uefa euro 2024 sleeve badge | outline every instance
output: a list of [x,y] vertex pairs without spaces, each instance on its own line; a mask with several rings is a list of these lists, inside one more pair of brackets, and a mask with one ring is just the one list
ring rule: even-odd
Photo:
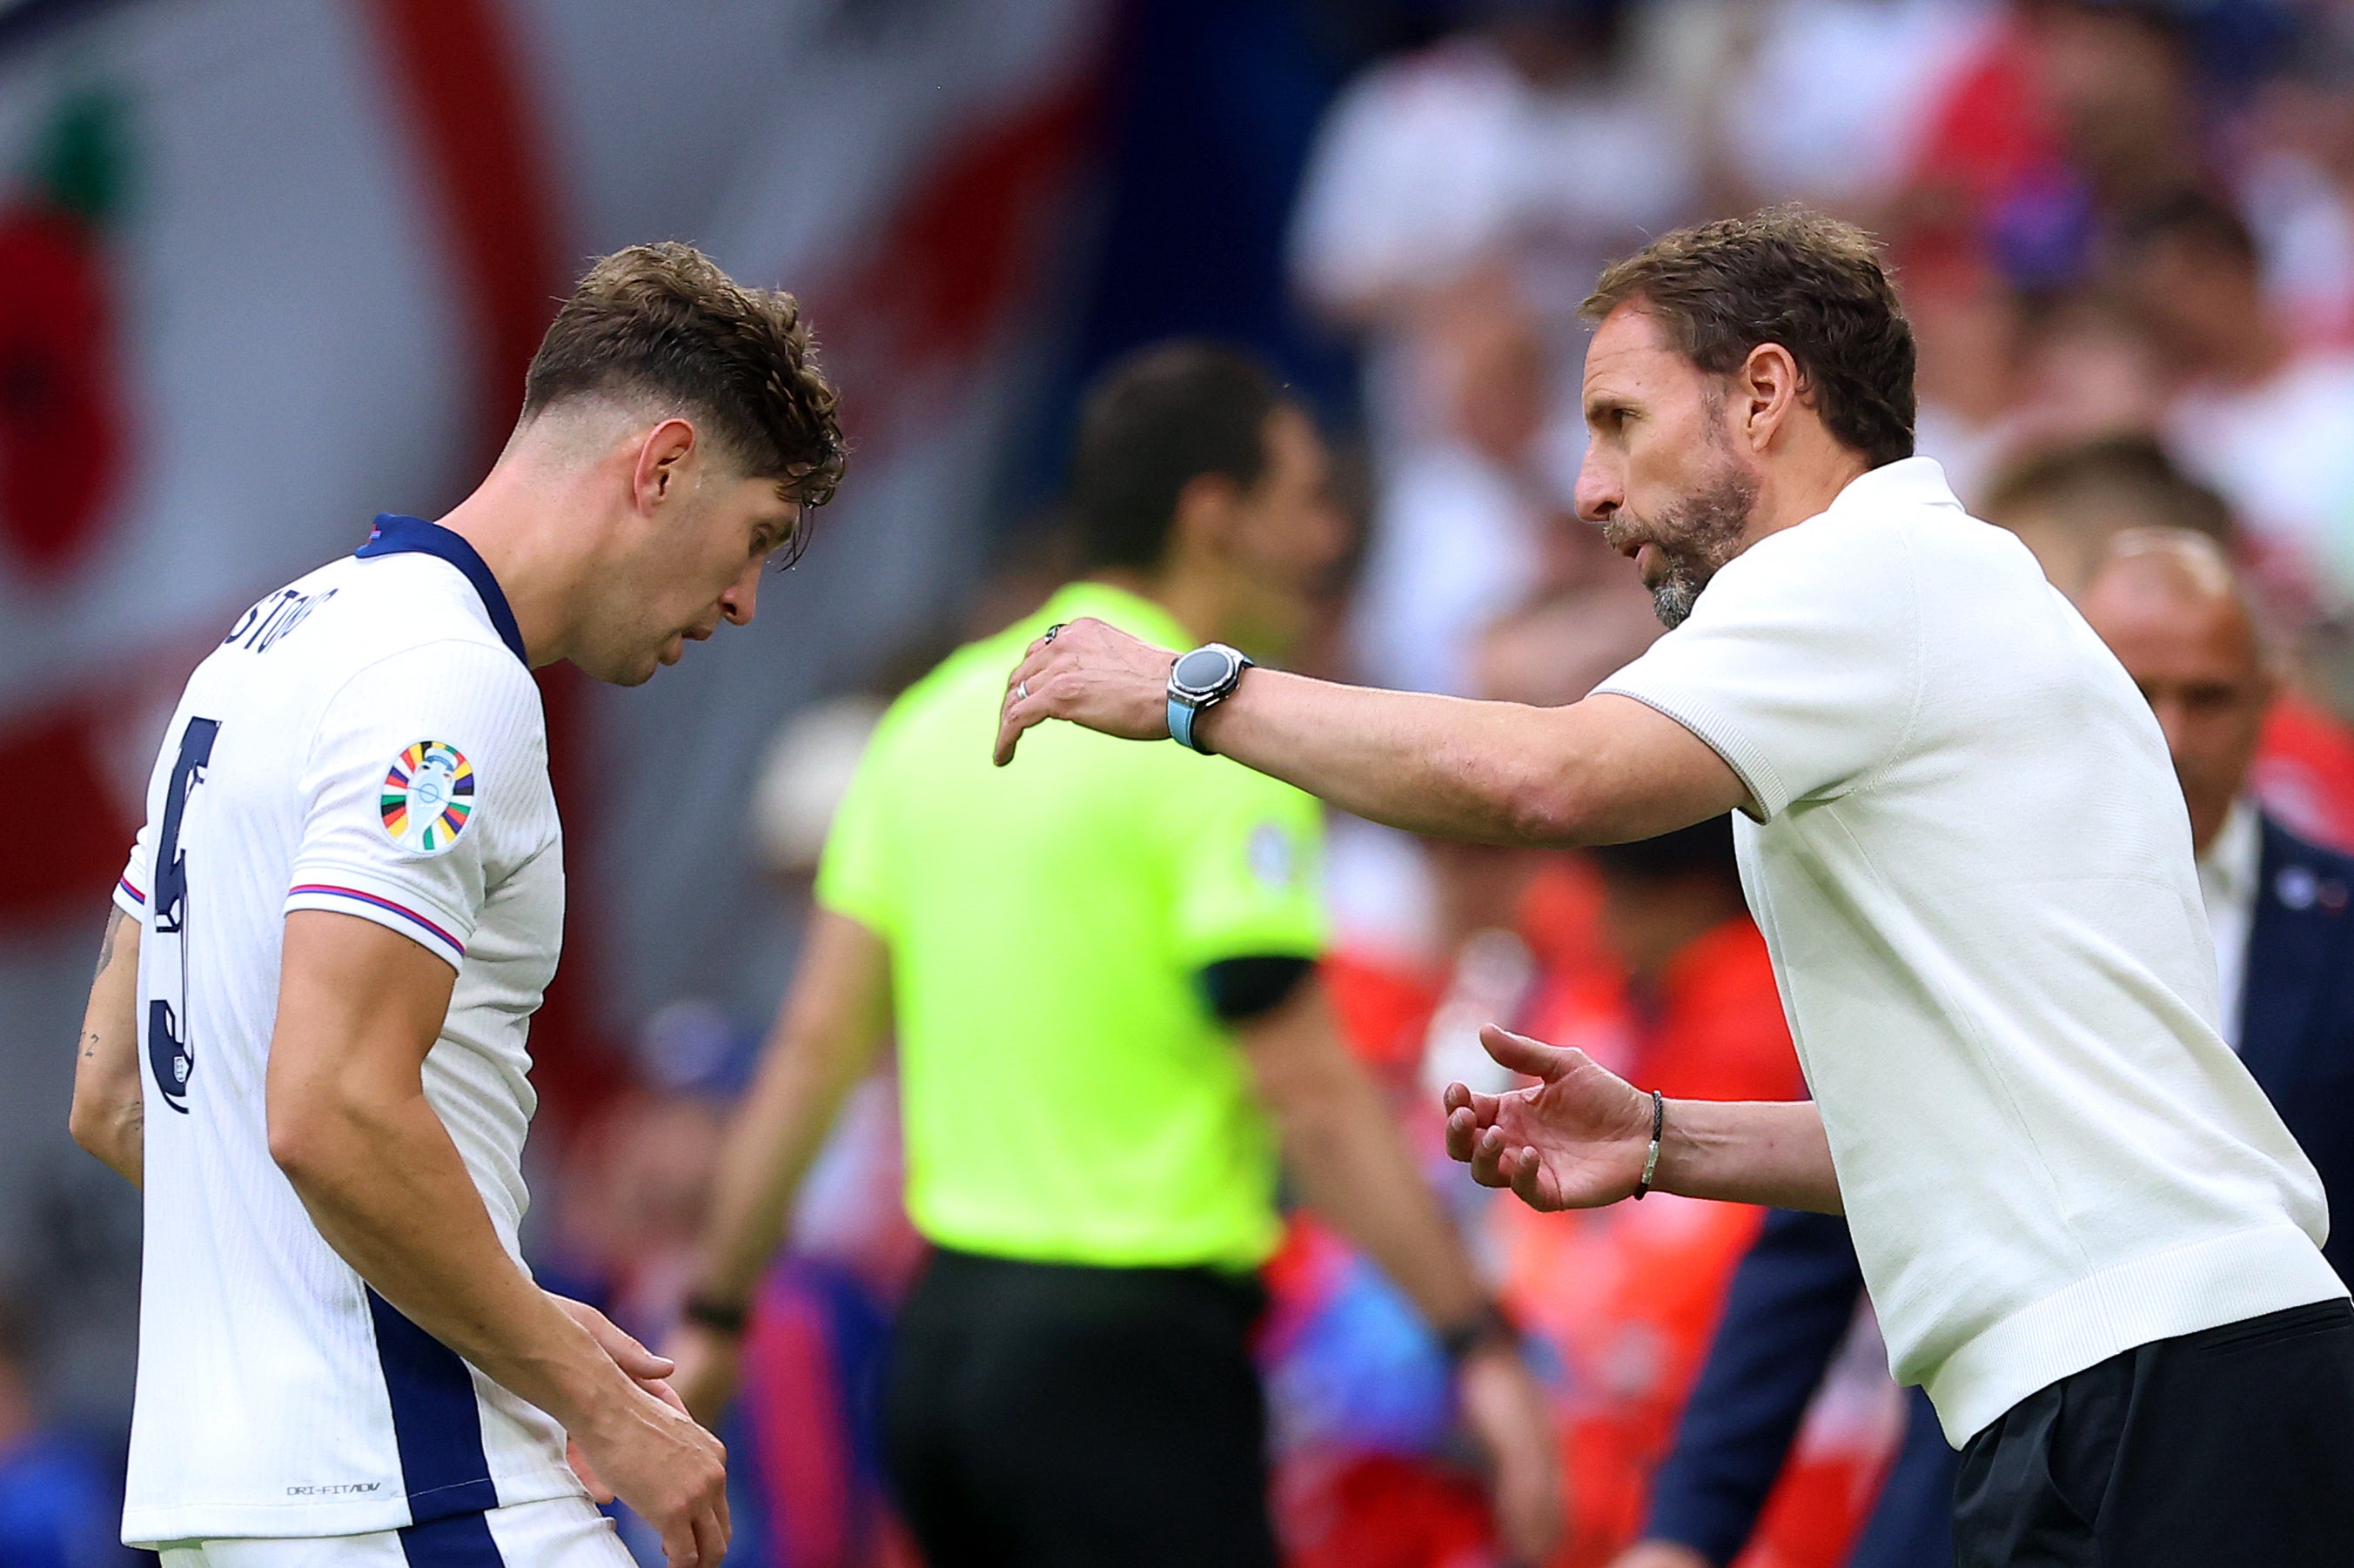
[[406,747],[394,759],[385,778],[380,797],[381,820],[387,836],[403,849],[426,854],[439,854],[452,846],[468,825],[475,806],[476,778],[471,763],[458,748],[445,742],[423,739]]

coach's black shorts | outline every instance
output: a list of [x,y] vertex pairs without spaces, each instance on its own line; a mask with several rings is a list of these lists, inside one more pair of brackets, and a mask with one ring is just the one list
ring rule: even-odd
[[1955,1531],[1956,1568],[2347,1568],[2354,1563],[2354,1306],[2340,1298],[2141,1346],[2064,1379],[2021,1402],[1965,1446],[1956,1489]]
[[931,1568],[1271,1568],[1278,1563],[1266,1498],[1264,1400],[1247,1341],[1265,1298],[1256,1281],[1204,1269],[1124,1269],[1036,1265],[943,1251],[934,1255],[900,1314],[885,1393],[885,1463],[900,1509]]

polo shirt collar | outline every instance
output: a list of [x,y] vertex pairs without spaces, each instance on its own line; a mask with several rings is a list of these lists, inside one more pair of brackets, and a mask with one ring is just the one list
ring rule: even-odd
[[1963,510],[1938,461],[1920,455],[1893,461],[1868,471],[1849,482],[1833,500],[1826,515],[1858,507],[1883,508],[1892,506],[1931,505]]
[[367,541],[355,553],[358,559],[408,553],[429,554],[449,562],[465,577],[476,591],[493,626],[506,647],[528,668],[530,662],[520,630],[505,595],[485,562],[464,537],[432,523],[410,515],[378,514]]
[[1161,605],[1132,591],[1093,579],[1069,582],[1053,595],[1039,614],[1044,622],[1055,623],[1090,616],[1148,642],[1182,651],[1197,646],[1201,640],[1192,634]]

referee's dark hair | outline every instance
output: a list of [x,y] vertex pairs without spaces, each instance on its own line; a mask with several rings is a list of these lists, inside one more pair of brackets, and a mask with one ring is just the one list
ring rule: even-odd
[[1638,304],[1662,325],[1674,347],[1705,372],[1728,376],[1761,344],[1777,344],[1790,354],[1830,434],[1877,467],[1914,453],[1915,344],[1887,269],[1872,238],[1854,226],[1794,204],[1669,233],[1604,270],[1581,313],[1597,323],[1622,305]]
[[1121,567],[1150,570],[1162,561],[1183,488],[1200,475],[1219,474],[1245,490],[1257,483],[1267,464],[1267,426],[1283,399],[1273,376],[1257,358],[1235,347],[1184,338],[1141,348],[1117,361],[1095,380],[1083,401],[1069,480],[1069,509],[1086,568]]

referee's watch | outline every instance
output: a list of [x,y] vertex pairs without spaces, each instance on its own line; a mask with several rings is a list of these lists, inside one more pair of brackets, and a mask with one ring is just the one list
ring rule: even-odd
[[1167,722],[1172,739],[1204,755],[1214,755],[1194,736],[1194,725],[1200,715],[1232,694],[1245,671],[1254,666],[1254,661],[1229,645],[1213,641],[1181,656],[1173,663],[1167,685]]

